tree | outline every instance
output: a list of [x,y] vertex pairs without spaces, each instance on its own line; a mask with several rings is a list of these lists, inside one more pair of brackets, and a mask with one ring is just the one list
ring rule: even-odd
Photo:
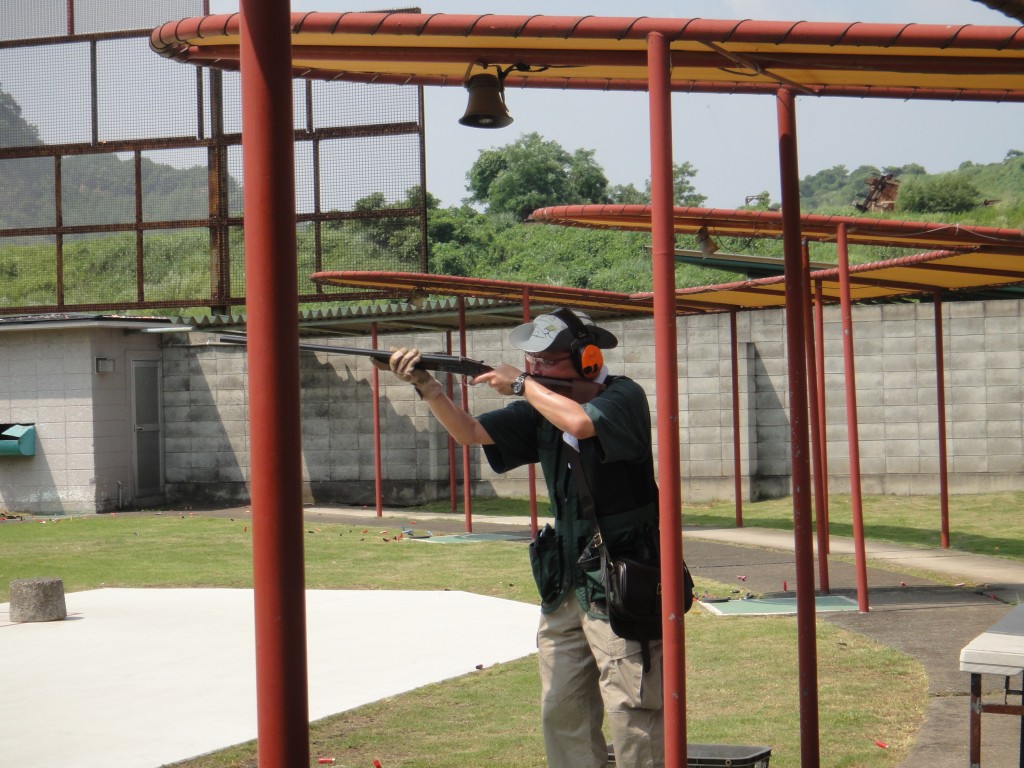
[[[696,207],[702,206],[706,200],[706,196],[698,194],[691,181],[698,171],[688,162],[684,162],[680,164],[673,164],[673,198],[674,204],[679,206]],[[651,187],[648,180],[647,187],[649,192]]]
[[648,188],[643,191],[638,189],[631,183],[623,185],[615,185],[609,189],[609,193],[610,201],[617,204],[630,205],[645,205],[650,203],[649,182],[647,182]]
[[926,175],[927,171],[924,167],[916,163],[911,163],[901,166],[887,166],[882,169],[881,173],[891,175],[904,181],[908,176],[918,175]]
[[[697,171],[688,161],[678,164],[673,164],[673,203],[678,206],[693,207],[701,207],[706,200],[706,196],[698,194],[690,180],[697,175]],[[651,184],[649,178],[645,183],[644,191],[640,191],[633,184],[615,185],[609,189],[609,197],[611,202],[619,204],[651,204]]]
[[467,189],[470,193],[469,201],[484,204],[488,213],[508,213],[523,221],[537,208],[559,204],[608,202],[608,182],[603,170],[594,160],[594,150],[579,149],[570,154],[555,141],[546,141],[538,132],[523,135],[512,144],[499,148],[482,151],[467,173]]
[[[421,269],[422,232],[418,213],[421,203],[421,190],[418,185],[407,188],[402,199],[389,202],[384,192],[373,192],[356,201],[354,211],[370,214],[365,217],[351,220],[333,220],[325,222],[323,229],[327,243],[324,247],[324,261],[338,266],[366,268],[371,265],[381,269]],[[427,192],[426,203],[428,209],[437,209],[438,199]]]

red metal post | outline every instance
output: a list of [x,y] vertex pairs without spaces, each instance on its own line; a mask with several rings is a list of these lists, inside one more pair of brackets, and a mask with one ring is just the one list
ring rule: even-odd
[[308,724],[308,686],[302,514],[297,282],[290,16],[289,0],[242,0],[240,30],[244,196],[248,336],[251,479],[255,621],[258,758],[261,768],[285,768],[309,763]]
[[945,549],[950,548],[949,521],[948,459],[947,454],[946,420],[945,375],[943,341],[942,300],[940,292],[933,293],[934,310],[937,404],[938,447],[939,455],[940,507],[941,546]]
[[[382,517],[383,512],[382,491],[382,451],[380,405],[380,386],[379,377],[380,371],[373,366],[372,375],[373,425],[375,484],[375,501],[377,517]],[[370,327],[371,333],[371,345],[375,350],[378,345],[378,328],[377,323],[373,322]]]
[[789,385],[795,558],[797,587],[798,677],[800,721],[801,768],[816,768],[820,765],[814,579],[812,522],[811,517],[806,355],[803,305],[808,294],[802,267],[798,162],[796,128],[795,95],[787,89],[780,89],[776,95],[782,204],[784,263],[787,287],[785,308]]
[[685,640],[682,583],[682,560],[678,379],[675,298],[670,70],[668,42],[663,34],[653,32],[647,36],[650,117],[652,245],[656,378],[659,498],[660,506],[660,542],[663,590],[662,599],[663,623],[663,683],[666,768],[683,768],[687,762],[686,694],[685,689]]
[[[538,514],[536,484],[536,468],[534,464],[529,464],[528,469],[529,503],[531,526],[531,533],[535,538],[538,533]],[[523,323],[531,321],[530,310],[530,296],[528,288],[523,288],[522,295],[522,313]]]
[[808,374],[807,378],[810,421],[812,477],[818,553],[819,586],[822,592],[826,594],[830,592],[829,584],[827,548],[826,540],[827,528],[823,518],[823,501],[824,493],[821,444],[823,437],[820,430],[821,421],[820,417],[821,403],[817,377],[813,373],[817,370],[816,349],[812,305],[808,247],[805,240],[801,247],[802,257],[801,269],[806,292],[802,301],[802,306],[805,334],[805,350]]
[[[457,510],[457,474],[455,461],[456,449],[456,443],[453,437],[448,433],[447,442],[449,474],[450,510],[453,515]],[[445,391],[448,398],[454,400],[454,378],[448,374]],[[446,354],[452,354],[452,338],[451,331],[445,331]]]
[[730,310],[730,319],[731,377],[732,385],[733,453],[734,469],[735,523],[737,527],[743,527],[741,460],[740,398],[739,389],[738,354],[737,323],[737,310]]
[[[466,532],[472,532],[472,503],[471,480],[470,446],[462,445],[463,482],[463,495]],[[458,311],[460,356],[467,356],[466,318],[465,311],[465,297],[461,295],[457,298]],[[462,377],[460,390],[463,410],[469,412],[469,389],[466,378]]]
[[847,225],[840,223],[837,230],[838,269],[839,275],[845,383],[852,523],[854,536],[858,606],[861,612],[869,611],[869,602],[861,488],[861,481],[854,345],[854,335],[850,289],[847,231]]
[[815,327],[816,373],[819,397],[819,434],[822,438],[819,442],[822,492],[820,513],[818,524],[824,528],[824,536],[821,542],[824,553],[830,554],[829,523],[829,493],[828,470],[827,429],[827,410],[825,374],[824,325],[823,310],[824,306],[823,283],[820,279],[815,284]]
[[980,768],[981,736],[981,717],[983,706],[982,674],[972,672],[970,680],[969,727],[969,768]]

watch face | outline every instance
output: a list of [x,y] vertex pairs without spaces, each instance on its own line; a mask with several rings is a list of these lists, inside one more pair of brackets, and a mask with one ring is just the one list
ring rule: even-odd
[[512,394],[519,396],[523,394],[525,382],[525,374],[521,374],[512,382],[511,387]]

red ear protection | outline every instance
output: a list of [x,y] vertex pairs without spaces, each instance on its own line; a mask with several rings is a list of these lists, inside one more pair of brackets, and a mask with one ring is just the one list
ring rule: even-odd
[[592,379],[599,374],[604,364],[602,351],[593,341],[593,337],[587,330],[586,326],[570,309],[560,308],[552,313],[564,322],[573,336],[570,346],[571,359],[576,370],[583,378]]
[[603,355],[599,347],[593,344],[585,344],[574,357],[574,362],[577,369],[584,378],[591,379],[595,378],[600,372],[604,364]]

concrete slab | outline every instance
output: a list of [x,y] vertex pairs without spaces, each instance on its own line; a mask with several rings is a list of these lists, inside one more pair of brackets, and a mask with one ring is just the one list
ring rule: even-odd
[[[0,604],[0,686],[5,702],[0,748],[3,764],[29,768],[62,764],[85,768],[147,768],[181,760],[256,738],[253,590],[207,589],[103,589],[67,594],[68,617],[65,621],[16,624],[9,622],[9,604]],[[536,652],[537,606],[460,592],[362,591],[309,590],[306,595],[310,717],[312,721],[412,689]]]

